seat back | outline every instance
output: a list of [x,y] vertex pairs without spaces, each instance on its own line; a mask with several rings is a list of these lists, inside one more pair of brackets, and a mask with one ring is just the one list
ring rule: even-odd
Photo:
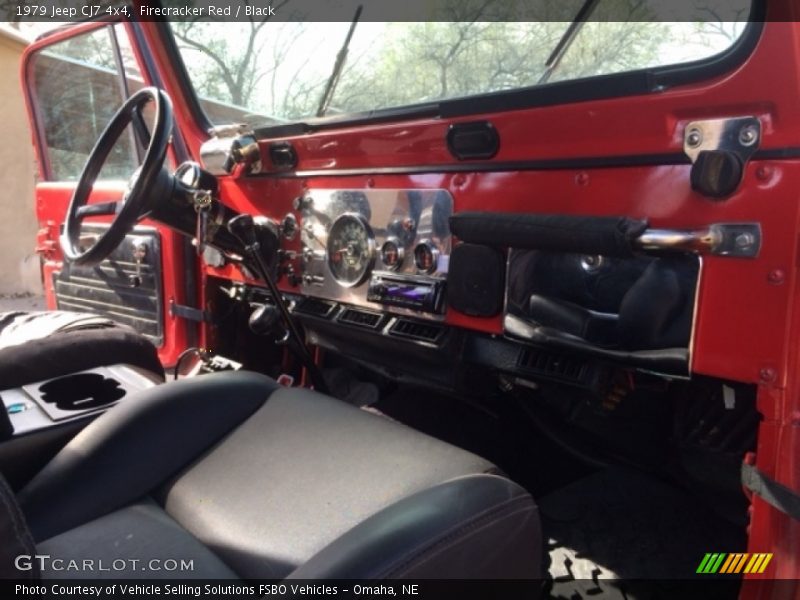
[[[37,564],[33,557],[35,550],[34,541],[28,528],[23,515],[13,493],[2,474],[0,474],[0,541],[0,579],[37,580],[39,575]],[[26,568],[17,568],[17,563]]]

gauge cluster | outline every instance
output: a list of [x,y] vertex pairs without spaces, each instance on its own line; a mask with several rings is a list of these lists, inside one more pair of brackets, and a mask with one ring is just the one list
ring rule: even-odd
[[449,221],[453,208],[452,196],[445,190],[372,189],[362,190],[310,190],[296,200],[296,208],[300,215],[299,226],[302,250],[302,287],[306,295],[372,308],[382,308],[401,313],[427,313],[430,318],[439,318],[444,304],[444,287],[451,246]]
[[327,245],[327,262],[331,274],[338,284],[344,287],[352,287],[363,283],[370,274],[375,261],[375,241],[373,232],[367,220],[362,215],[346,213],[338,217],[332,224],[328,234]]

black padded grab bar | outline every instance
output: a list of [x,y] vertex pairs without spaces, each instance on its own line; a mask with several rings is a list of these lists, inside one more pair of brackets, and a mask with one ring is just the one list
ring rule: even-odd
[[610,256],[627,257],[634,253],[634,240],[644,233],[648,225],[647,221],[623,217],[604,217],[542,214],[525,214],[478,212],[465,212],[450,216],[450,229],[461,241],[492,246]]

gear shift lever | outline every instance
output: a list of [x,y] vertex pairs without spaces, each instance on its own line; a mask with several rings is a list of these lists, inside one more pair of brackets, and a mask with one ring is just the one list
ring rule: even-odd
[[248,252],[258,248],[259,244],[257,237],[255,222],[251,214],[239,214],[228,221],[227,228],[232,234],[238,238]]
[[240,214],[230,220],[227,225],[227,229],[242,243],[245,253],[257,266],[259,274],[266,284],[275,302],[277,308],[286,326],[296,352],[306,368],[308,372],[315,389],[323,393],[327,393],[327,388],[321,373],[307,349],[304,339],[296,325],[276,284],[270,275],[267,265],[259,251],[260,247],[256,226],[252,215],[246,214]]

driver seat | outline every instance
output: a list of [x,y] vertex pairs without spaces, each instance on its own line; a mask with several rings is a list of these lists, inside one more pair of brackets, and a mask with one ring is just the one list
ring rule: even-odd
[[[172,382],[137,392],[138,396],[107,411],[76,436],[17,496],[18,508],[0,484],[0,526],[1,530],[18,532],[0,552],[0,576],[35,577],[36,563],[21,574],[13,556],[50,555],[40,575],[44,578],[71,578],[314,579],[437,578],[538,579],[543,546],[537,507],[526,491],[503,476],[486,460],[378,415],[304,388],[285,388],[263,375],[241,371],[218,373]],[[91,560],[123,567],[89,572],[50,568],[58,558],[65,565]],[[168,561],[192,561],[192,569],[152,570],[148,565],[166,565]]]
[[108,318],[87,313],[64,311],[24,312],[13,311],[0,314],[0,390],[20,387],[27,384],[47,380],[97,367],[119,364],[130,365],[148,373],[156,381],[164,381],[164,371],[153,344],[139,333]]

